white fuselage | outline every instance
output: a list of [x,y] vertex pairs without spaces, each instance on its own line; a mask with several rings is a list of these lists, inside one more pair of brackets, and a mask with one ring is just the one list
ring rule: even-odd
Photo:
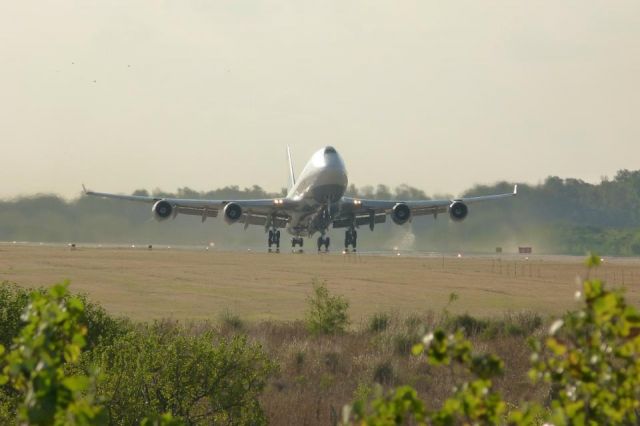
[[317,231],[323,231],[326,223],[322,223],[323,212],[328,211],[333,203],[337,202],[344,196],[348,183],[347,173],[343,160],[334,148],[328,146],[314,153],[286,197],[287,200],[295,201],[299,206],[294,212],[288,212],[292,217],[286,229],[293,235],[311,235]]

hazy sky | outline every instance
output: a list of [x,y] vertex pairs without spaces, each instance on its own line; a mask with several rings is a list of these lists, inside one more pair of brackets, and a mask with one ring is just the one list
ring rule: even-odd
[[504,180],[537,183],[549,174],[595,181],[622,168],[640,169],[640,1],[347,1],[176,0],[172,1],[24,1],[0,0],[0,197],[50,191],[69,197],[77,196],[82,182],[96,190],[128,193],[138,188],[174,190],[184,186],[205,190],[233,184],[277,190],[287,185],[286,144],[291,146],[297,172],[316,149],[333,144],[346,160],[350,181],[359,185],[384,183],[391,186],[406,183],[432,193],[457,193],[475,184]]

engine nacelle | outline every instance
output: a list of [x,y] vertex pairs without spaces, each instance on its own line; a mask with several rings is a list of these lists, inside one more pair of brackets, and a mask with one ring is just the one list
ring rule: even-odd
[[468,213],[468,209],[467,205],[460,201],[454,201],[449,207],[449,211],[450,217],[453,221],[458,222],[462,221],[467,217]]
[[407,222],[411,217],[411,210],[407,204],[403,203],[397,203],[392,210],[391,217],[394,223],[398,225],[401,225]]
[[226,223],[231,224],[237,222],[242,216],[243,212],[241,206],[235,203],[228,203],[223,210],[224,215],[224,219]]
[[155,219],[159,221],[163,221],[171,217],[174,213],[174,206],[166,200],[160,200],[155,203],[152,208],[152,212]]

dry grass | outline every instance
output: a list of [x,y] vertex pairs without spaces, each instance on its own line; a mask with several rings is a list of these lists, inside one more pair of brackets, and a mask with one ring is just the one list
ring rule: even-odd
[[[270,382],[260,400],[272,425],[320,425],[333,424],[339,417],[344,404],[352,402],[358,396],[373,395],[376,385],[386,391],[403,384],[413,385],[430,408],[435,408],[449,396],[454,385],[465,378],[460,371],[428,366],[424,360],[410,355],[409,351],[401,350],[395,342],[401,337],[412,345],[418,341],[426,329],[431,329],[443,318],[430,312],[422,315],[414,314],[411,318],[401,315],[392,315],[388,327],[382,332],[371,331],[368,326],[341,335],[329,336],[310,336],[301,322],[264,322],[253,325],[244,331],[255,341],[260,342],[271,356],[280,366],[280,371]],[[544,399],[545,387],[533,387],[527,379],[530,355],[525,340],[532,332],[527,329],[523,334],[486,336],[482,334],[470,336],[477,350],[496,353],[505,360],[506,374],[497,380],[496,385],[510,403],[517,405],[524,399]],[[503,321],[526,325],[534,315],[530,314],[517,317],[499,318],[497,322]],[[221,324],[223,334],[233,334],[233,330]],[[546,324],[535,329],[534,333],[544,331]]]
[[[425,362],[410,355],[410,347],[437,324],[472,324],[470,337],[477,351],[497,353],[505,360],[506,374],[496,384],[513,405],[524,399],[544,399],[545,389],[531,386],[526,376],[529,365],[529,351],[525,343],[526,336],[544,331],[545,325],[536,324],[535,317],[561,313],[576,306],[572,296],[577,288],[575,276],[586,273],[581,258],[559,257],[532,257],[528,260],[515,257],[415,257],[267,254],[234,252],[128,249],[101,249],[0,245],[0,281],[13,281],[25,286],[47,285],[65,279],[72,280],[72,291],[85,293],[112,313],[140,320],[165,318],[212,321],[191,321],[194,330],[215,327],[223,334],[246,333],[253,340],[261,343],[280,366],[280,372],[270,382],[262,397],[262,403],[272,424],[331,424],[339,417],[343,405],[372,391],[377,382],[387,390],[399,384],[412,384],[431,407],[437,406],[450,392],[459,375],[447,369],[428,367]],[[312,277],[325,280],[331,292],[344,295],[351,303],[352,328],[347,334],[333,336],[311,337],[301,322],[311,290]],[[609,281],[626,284],[628,301],[637,305],[640,298],[640,261],[626,259],[609,259],[594,273]],[[445,307],[451,314],[467,312],[479,317],[500,319],[479,321],[465,317],[445,321],[442,314]],[[450,306],[446,306],[452,291],[460,297]],[[376,326],[372,320],[377,312]]]
[[[73,291],[86,293],[112,313],[140,320],[168,317],[179,319],[215,319],[228,310],[250,321],[269,319],[292,320],[302,318],[313,278],[325,279],[330,291],[345,295],[351,303],[351,315],[356,322],[378,311],[416,312],[430,309],[438,311],[446,305],[450,292],[460,295],[452,310],[482,316],[526,310],[549,314],[560,313],[575,306],[572,297],[577,287],[575,277],[586,272],[581,259],[568,257],[523,259],[514,257],[499,260],[489,257],[416,257],[317,255],[215,252],[156,249],[79,249],[72,251],[65,247],[45,247],[2,245],[0,249],[0,281],[12,281],[25,286],[47,285],[70,278]],[[640,299],[640,262],[633,260],[608,260],[598,272],[603,278],[625,284],[629,300],[636,304]]]
[[[575,306],[572,297],[577,288],[575,276],[586,273],[581,258],[564,257],[523,259],[518,257],[504,257],[500,260],[489,257],[415,257],[318,255],[313,252],[305,255],[154,249],[100,249],[82,248],[72,251],[65,247],[47,247],[12,245],[0,245],[0,281],[13,281],[25,286],[47,285],[70,278],[73,291],[86,293],[112,313],[140,320],[168,317],[179,319],[216,319],[229,310],[247,321],[271,319],[293,320],[302,318],[313,278],[325,280],[331,291],[346,296],[351,303],[350,313],[355,323],[379,311],[418,312],[429,310],[440,311],[447,303],[450,292],[456,292],[460,297],[451,310],[480,316],[499,315],[506,311],[533,311],[545,314],[558,314]],[[607,260],[597,273],[609,280],[626,285],[628,299],[635,304],[640,300],[640,263],[636,260]]]

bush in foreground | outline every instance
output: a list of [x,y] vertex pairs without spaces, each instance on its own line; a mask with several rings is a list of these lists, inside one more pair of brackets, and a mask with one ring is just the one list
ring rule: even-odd
[[258,400],[268,378],[276,368],[259,345],[247,343],[246,336],[235,336],[229,339],[221,339],[210,331],[195,335],[188,333],[177,324],[157,323],[150,326],[143,326],[117,340],[111,345],[99,348],[92,357],[95,364],[101,371],[109,372],[98,386],[98,395],[104,400],[110,422],[116,424],[137,424],[146,417],[167,412],[189,424],[265,424],[266,420]]
[[[550,386],[550,404],[546,408],[536,403],[524,403],[521,409],[508,410],[508,406],[494,386],[493,379],[501,375],[504,367],[502,360],[491,354],[478,354],[473,352],[472,346],[461,331],[449,335],[442,327],[429,334],[413,348],[414,354],[424,357],[431,366],[448,366],[452,372],[459,372],[458,383],[452,395],[438,408],[429,408],[412,387],[405,386],[374,400],[367,406],[366,401],[359,400],[346,410],[345,424],[354,421],[364,425],[404,424],[409,423],[442,425],[459,424],[502,424],[531,425],[550,421],[556,425],[597,425],[602,424],[633,425],[638,423],[638,411],[640,407],[640,311],[626,303],[620,290],[607,290],[600,280],[588,280],[583,283],[583,292],[577,295],[584,300],[583,309],[568,313],[563,318],[553,323],[546,338],[530,340],[533,350],[530,377],[533,382],[544,381]],[[599,258],[591,255],[587,262],[589,267],[598,266]]]
[[[68,375],[64,369],[77,363],[86,342],[87,329],[79,321],[84,311],[84,305],[80,299],[68,296],[66,285],[53,286],[48,292],[31,292],[28,306],[21,318],[24,324],[14,343],[13,348],[2,361],[3,373],[0,377],[0,384],[9,383],[13,390],[18,392],[22,401],[18,404],[17,417],[20,424],[46,425],[61,424],[103,424],[105,420],[103,408],[94,403],[90,388],[93,377],[80,374]],[[0,355],[5,350],[0,345]]]
[[[69,295],[66,283],[44,290],[30,292],[23,314],[10,326],[20,328],[9,353],[0,344],[0,424],[64,425],[137,424],[147,425],[218,424],[266,424],[258,397],[275,367],[258,344],[249,344],[243,336],[222,339],[209,332],[194,334],[174,324],[166,323],[123,328],[100,309],[86,312],[82,298]],[[2,306],[12,313],[23,301],[24,290],[15,288],[3,295],[11,303]],[[87,344],[88,329],[85,323],[90,323],[96,336],[92,346]],[[9,336],[15,330],[7,328]]]

